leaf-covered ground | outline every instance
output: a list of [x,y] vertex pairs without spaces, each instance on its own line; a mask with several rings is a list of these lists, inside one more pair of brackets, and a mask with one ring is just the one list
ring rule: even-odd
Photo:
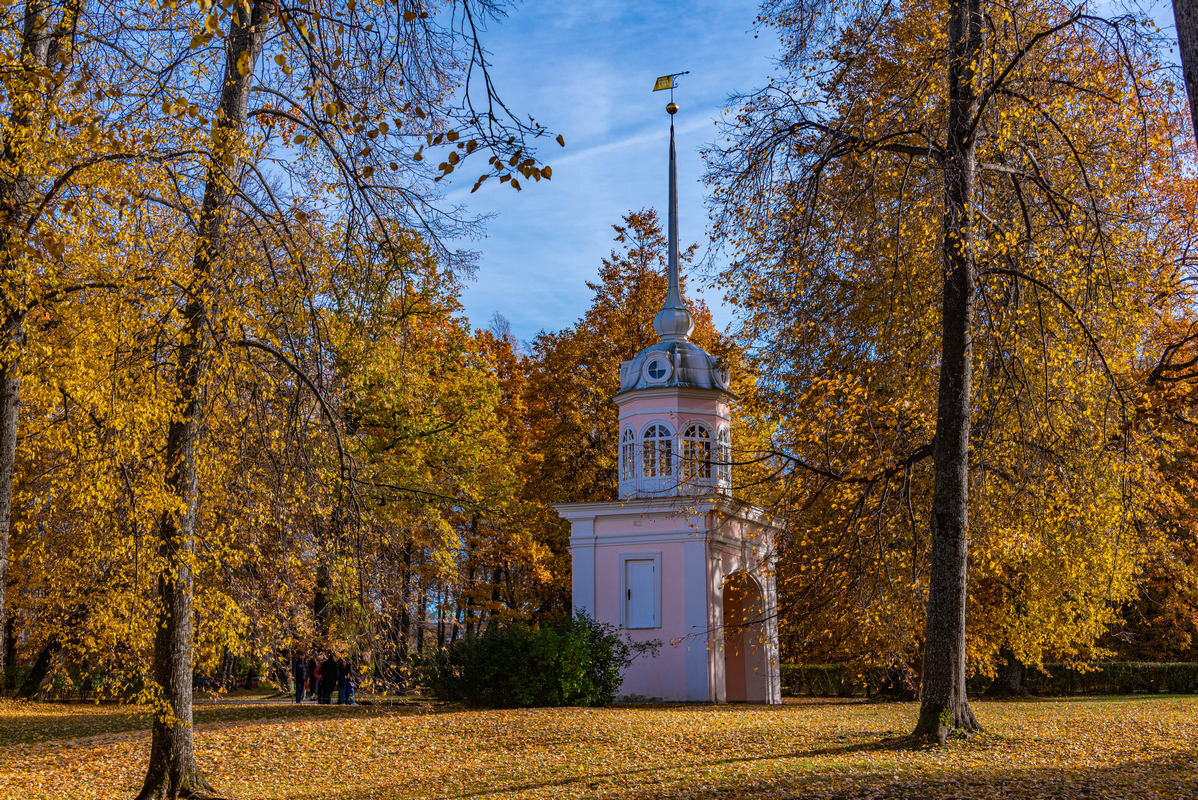
[[[203,706],[197,710],[196,740],[199,762],[225,796],[244,799],[575,798],[809,797],[854,800],[869,798],[1198,798],[1198,698],[1139,697],[977,704],[978,715],[988,729],[986,736],[933,750],[908,750],[889,741],[910,729],[916,710],[912,704],[789,703],[782,707],[700,706],[440,712],[416,707],[348,709],[280,704]],[[139,785],[149,744],[147,721],[129,708],[0,703],[0,798],[132,798]]]

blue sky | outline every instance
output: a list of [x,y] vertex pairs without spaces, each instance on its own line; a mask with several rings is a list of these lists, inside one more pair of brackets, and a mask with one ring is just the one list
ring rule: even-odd
[[[778,46],[771,30],[753,30],[760,0],[699,0],[692,2],[593,0],[518,0],[504,21],[488,30],[486,39],[498,87],[512,109],[530,115],[567,139],[566,150],[547,140],[542,153],[554,170],[551,182],[531,183],[520,193],[493,181],[471,196],[472,170],[459,173],[465,186],[450,190],[449,197],[476,213],[496,215],[486,226],[484,238],[459,244],[480,253],[479,271],[462,296],[472,324],[485,328],[496,311],[506,317],[521,342],[541,331],[567,327],[585,311],[591,296],[584,283],[595,276],[602,257],[612,249],[612,226],[628,210],[652,206],[663,212],[667,200],[668,92],[650,92],[656,76],[690,69],[674,95],[681,108],[677,118],[681,244],[697,242],[706,253],[707,223],[699,148],[715,139],[715,122],[723,116],[730,95],[763,86],[772,69]],[[1160,0],[1110,0],[1114,9],[1128,1],[1149,11],[1172,37],[1172,7]],[[732,320],[716,289],[701,292],[722,327]]]
[[[484,328],[496,311],[506,317],[519,340],[569,325],[584,312],[591,296],[584,282],[595,277],[601,258],[612,249],[612,226],[627,210],[653,206],[664,212],[667,198],[668,92],[650,92],[656,76],[690,69],[674,95],[681,108],[677,118],[681,243],[698,242],[705,251],[707,224],[699,147],[715,139],[714,122],[722,116],[729,94],[755,88],[766,82],[777,47],[768,30],[755,39],[752,27],[759,4],[748,0],[717,2],[594,2],[526,0],[486,35],[499,88],[513,109],[529,114],[566,138],[565,150],[551,142],[542,150],[553,171],[553,180],[531,183],[520,193],[493,182],[469,196],[469,184],[450,192],[449,199],[467,203],[472,212],[494,214],[483,239],[461,244],[480,253],[478,275],[464,291],[463,301],[472,324]],[[730,320],[715,291],[704,294],[722,325]]]

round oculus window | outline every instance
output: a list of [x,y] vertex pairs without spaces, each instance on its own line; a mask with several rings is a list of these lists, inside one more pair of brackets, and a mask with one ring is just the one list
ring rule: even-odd
[[671,372],[671,365],[668,359],[663,354],[654,356],[647,361],[644,370],[644,375],[649,382],[656,383],[660,383],[667,380]]

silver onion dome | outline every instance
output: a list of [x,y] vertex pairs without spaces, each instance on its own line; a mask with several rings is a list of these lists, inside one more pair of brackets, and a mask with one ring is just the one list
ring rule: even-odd
[[701,347],[685,339],[660,341],[640,351],[633,359],[623,362],[620,369],[620,393],[641,389],[672,388],[685,388],[730,391],[728,371],[720,359],[710,354]]

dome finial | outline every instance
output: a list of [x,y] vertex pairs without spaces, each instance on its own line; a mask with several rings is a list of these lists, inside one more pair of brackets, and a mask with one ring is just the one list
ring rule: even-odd
[[679,108],[673,101],[673,92],[677,77],[688,73],[683,72],[658,78],[653,91],[669,88],[671,95],[671,100],[666,109],[670,117],[668,240],[667,274],[668,282],[667,295],[662,309],[654,318],[654,329],[663,341],[686,340],[694,329],[693,321],[682,300],[680,288],[679,267],[677,192],[675,138],[673,118]]

